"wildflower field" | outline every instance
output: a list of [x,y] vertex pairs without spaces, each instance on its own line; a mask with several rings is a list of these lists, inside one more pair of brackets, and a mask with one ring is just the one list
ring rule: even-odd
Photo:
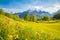
[[26,21],[17,21],[7,17],[3,15],[0,15],[0,40],[60,40],[60,22],[54,22],[56,23],[49,22],[51,23],[47,22],[45,23],[43,22],[39,23]]

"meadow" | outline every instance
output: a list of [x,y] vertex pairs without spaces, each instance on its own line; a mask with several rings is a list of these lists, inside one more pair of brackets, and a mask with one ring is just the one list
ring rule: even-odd
[[35,22],[27,21],[21,20],[23,21],[17,21],[7,17],[3,15],[0,15],[0,40],[60,40],[60,21],[58,20],[57,22],[57,20],[46,22],[41,22],[37,23]]

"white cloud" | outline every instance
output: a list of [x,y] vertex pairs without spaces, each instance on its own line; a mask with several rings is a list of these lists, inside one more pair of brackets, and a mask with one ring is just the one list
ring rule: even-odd
[[60,4],[54,4],[48,7],[40,6],[33,6],[35,9],[40,10],[41,10],[51,13],[51,14],[58,11],[60,8]]
[[51,13],[55,12],[60,9],[60,4],[54,4],[48,7],[40,6],[28,5],[28,6],[23,8],[23,9],[11,8],[3,8],[5,11],[10,12],[14,12],[12,13],[18,12],[27,11],[25,10],[32,9],[36,9],[37,11],[40,10],[45,11]]
[[48,12],[52,13],[58,11],[60,8],[60,4],[54,4],[53,6],[43,9],[46,10]]
[[16,9],[10,8],[1,8],[6,12],[10,12],[8,13],[13,12],[11,13],[21,12],[20,9]]
[[59,9],[55,7],[47,7],[49,8],[44,8],[43,10],[48,12],[51,13],[55,12]]
[[33,7],[37,10],[39,10],[44,7],[41,6],[35,6]]

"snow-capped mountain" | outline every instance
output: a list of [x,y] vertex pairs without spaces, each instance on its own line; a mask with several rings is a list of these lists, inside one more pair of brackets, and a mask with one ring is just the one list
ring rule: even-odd
[[22,12],[18,13],[14,13],[20,16],[22,18],[24,18],[25,14],[35,15],[39,18],[41,18],[43,16],[51,16],[49,17],[53,16],[48,12],[43,11],[39,10],[29,10]]

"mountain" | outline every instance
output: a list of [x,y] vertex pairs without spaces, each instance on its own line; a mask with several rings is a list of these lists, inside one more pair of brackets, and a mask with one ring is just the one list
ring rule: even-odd
[[60,9],[58,10],[54,13],[51,15],[57,15],[55,14],[60,13]]
[[52,15],[48,12],[43,11],[39,10],[40,11],[36,10],[29,10],[22,12],[18,13],[14,13],[20,16],[22,18],[24,18],[25,14],[35,15],[39,18],[41,18],[43,16],[50,16]]

